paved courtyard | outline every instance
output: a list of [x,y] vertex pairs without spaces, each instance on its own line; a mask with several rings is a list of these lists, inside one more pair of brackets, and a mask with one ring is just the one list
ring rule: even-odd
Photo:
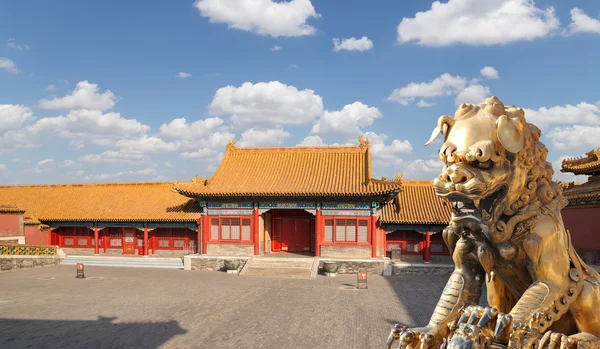
[[397,322],[409,325],[425,325],[445,283],[447,275],[412,275],[392,277],[369,276],[368,290],[355,290],[356,280],[355,275],[340,275],[336,278],[293,279],[233,276],[226,273],[135,268],[86,267],[86,280],[75,279],[75,266],[53,266],[0,273],[0,348],[277,348],[382,348],[391,326]]

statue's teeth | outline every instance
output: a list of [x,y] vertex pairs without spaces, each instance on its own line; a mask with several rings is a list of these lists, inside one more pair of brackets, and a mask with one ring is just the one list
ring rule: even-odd
[[476,208],[479,209],[480,207],[480,199],[474,199],[473,202]]

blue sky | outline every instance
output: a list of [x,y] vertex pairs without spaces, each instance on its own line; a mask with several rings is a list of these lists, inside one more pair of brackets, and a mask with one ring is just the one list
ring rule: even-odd
[[[600,34],[600,5],[597,1],[451,0],[436,4],[421,0],[399,1],[346,1],[194,0],[186,1],[119,1],[85,2],[12,1],[0,4],[0,184],[186,180],[197,175],[211,176],[229,140],[235,139],[238,145],[357,144],[359,134],[369,138],[373,149],[375,175],[392,177],[399,172],[412,179],[434,179],[441,167],[436,157],[437,145],[423,147],[440,115],[453,113],[460,102],[478,103],[492,95],[526,110],[526,118],[540,127],[557,173],[561,158],[581,155],[600,146],[600,101],[599,90]],[[556,174],[561,180],[586,180],[560,173]]]

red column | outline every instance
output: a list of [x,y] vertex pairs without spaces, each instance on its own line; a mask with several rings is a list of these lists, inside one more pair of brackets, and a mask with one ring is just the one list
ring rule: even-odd
[[254,217],[253,221],[254,223],[253,227],[254,231],[253,233],[254,245],[254,255],[258,255],[259,253],[259,223],[258,219],[259,215],[258,214],[258,208],[254,208]]
[[98,228],[96,225],[94,228],[94,253],[95,255],[99,255],[99,235]]
[[430,231],[426,231],[425,240],[424,259],[424,260],[427,264],[430,260]]
[[203,230],[202,217],[196,221],[197,225],[197,253],[201,255],[202,251],[203,233],[202,235]]
[[148,256],[148,228],[146,225],[144,228],[144,249],[143,254],[144,256]]
[[323,228],[322,221],[321,211],[320,209],[316,209],[315,222],[315,256],[320,257],[321,255],[322,233]]
[[372,258],[377,258],[377,231],[376,224],[377,220],[377,216],[372,214],[371,219],[371,236],[372,254]]
[[202,254],[207,254],[207,242],[209,238],[210,230],[210,222],[209,217],[207,213],[203,213],[203,231],[204,235],[202,241]]

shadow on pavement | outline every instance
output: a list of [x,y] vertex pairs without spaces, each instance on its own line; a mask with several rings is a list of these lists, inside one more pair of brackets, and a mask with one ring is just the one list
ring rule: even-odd
[[26,319],[12,319],[0,318],[0,348],[56,348],[67,349],[74,348],[158,348],[173,337],[188,332],[180,327],[178,321],[142,322],[123,323],[115,322],[116,318],[99,316],[98,320],[48,320]]

